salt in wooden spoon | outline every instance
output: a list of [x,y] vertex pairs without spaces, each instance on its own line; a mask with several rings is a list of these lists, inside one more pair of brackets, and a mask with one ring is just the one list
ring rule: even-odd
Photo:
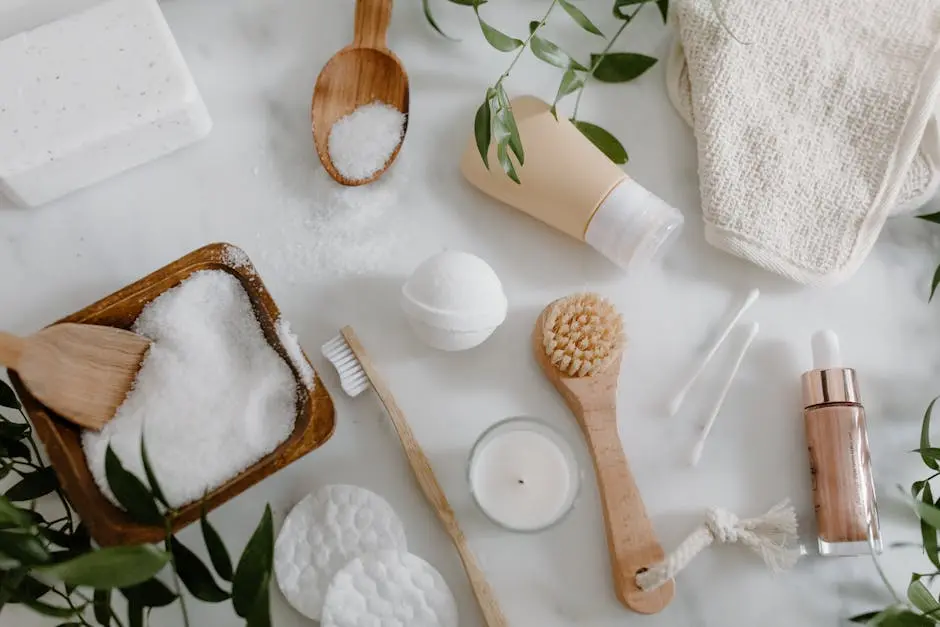
[[618,432],[616,406],[618,381],[624,340],[620,314],[605,300],[594,294],[577,294],[551,303],[537,319],[532,339],[535,356],[545,375],[561,394],[569,408],[578,420],[593,458],[601,497],[616,596],[625,606],[639,613],[652,614],[665,608],[674,596],[674,582],[670,581],[655,590],[642,591],[635,582],[637,573],[664,559],[665,554],[657,538],[625,456]]
[[328,138],[334,123],[361,106],[379,101],[396,108],[406,115],[403,135],[407,131],[409,104],[409,86],[407,74],[398,58],[387,48],[386,34],[391,17],[392,0],[356,0],[353,43],[336,53],[321,70],[314,89],[311,110],[312,129],[316,151],[326,171],[341,184],[353,186],[369,183],[380,177],[396,159],[402,143],[397,146],[383,167],[366,179],[348,179],[338,172],[332,162],[328,148]]
[[141,363],[151,344],[151,340],[128,331],[110,327],[69,323],[63,323],[48,327],[24,339],[0,331],[0,364],[17,372],[25,385],[38,400],[59,415],[83,427],[98,430],[112,418],[132,387]]

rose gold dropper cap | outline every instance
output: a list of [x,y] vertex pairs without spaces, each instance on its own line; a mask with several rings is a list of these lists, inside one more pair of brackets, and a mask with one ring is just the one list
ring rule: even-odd
[[814,369],[803,374],[802,379],[802,394],[804,407],[826,404],[839,403],[860,404],[860,397],[855,370],[842,366],[838,336],[830,330],[816,332],[812,339]]

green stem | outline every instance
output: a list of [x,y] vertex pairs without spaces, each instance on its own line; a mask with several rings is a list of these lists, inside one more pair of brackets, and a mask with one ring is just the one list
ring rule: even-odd
[[172,536],[172,520],[168,517],[164,519],[165,523],[165,547],[168,553],[173,576],[175,591],[178,597],[180,604],[184,627],[190,627],[190,625],[186,602],[183,596],[181,582],[178,575],[175,559],[172,552],[172,548],[170,540]]
[[531,29],[529,36],[525,39],[515,55],[506,71],[501,75],[494,86],[499,86],[508,76],[521,57],[524,52],[528,47],[532,39],[539,29],[543,27],[552,11],[556,7],[558,0],[552,0],[551,4],[534,29]]
[[[109,605],[108,609],[111,617],[115,623],[119,627],[124,627],[123,623],[115,610]],[[93,605],[94,601],[82,593],[76,590],[72,593],[78,597],[86,603]]]
[[[27,439],[34,454],[37,463],[41,463],[41,457],[37,443],[35,441],[32,426],[22,408],[18,409],[24,423],[28,427]],[[57,487],[55,493],[59,499],[63,508],[65,516],[68,522],[68,530],[70,534],[74,532],[75,526],[71,508],[61,489]],[[34,466],[38,468],[42,466]]]
[[[597,57],[588,72],[588,77],[593,76],[594,72],[605,56],[611,49],[617,40],[638,13],[646,3],[639,5],[623,22],[616,32],[610,39],[605,47]],[[578,91],[572,114],[571,119],[576,120],[579,107],[587,82],[586,79]]]
[[[72,611],[75,612],[75,616],[81,623],[83,625],[91,627],[91,625],[84,616],[84,610],[80,611],[74,602],[70,595],[54,587],[50,590],[64,600]],[[92,604],[92,601],[85,596],[75,590],[73,594],[81,599],[87,604]]]

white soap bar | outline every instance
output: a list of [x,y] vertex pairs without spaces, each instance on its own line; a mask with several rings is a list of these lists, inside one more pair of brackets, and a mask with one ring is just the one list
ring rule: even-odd
[[171,152],[204,137],[211,128],[211,120],[179,50],[155,0],[108,0],[81,12],[0,41],[0,190],[16,203],[36,206]]

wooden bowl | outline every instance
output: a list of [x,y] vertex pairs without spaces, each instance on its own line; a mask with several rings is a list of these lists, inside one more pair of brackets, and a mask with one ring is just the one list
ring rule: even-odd
[[[335,425],[333,404],[320,379],[316,375],[313,392],[307,390],[274,329],[280,311],[245,255],[234,246],[219,243],[199,249],[61,321],[104,325],[128,329],[148,303],[167,290],[178,285],[195,272],[203,270],[222,270],[235,276],[245,289],[267,340],[290,367],[297,382],[297,415],[293,433],[272,452],[221,486],[208,493],[204,501],[207,510],[212,510],[268,476],[323,444],[332,435]],[[89,470],[81,444],[81,429],[43,406],[32,396],[15,374],[10,372],[11,381],[40,440],[43,444],[65,494],[97,543],[104,546],[158,542],[164,538],[163,527],[141,525],[132,521],[125,512],[111,503],[99,490]],[[175,531],[200,518],[203,500],[182,506],[174,524]]]

